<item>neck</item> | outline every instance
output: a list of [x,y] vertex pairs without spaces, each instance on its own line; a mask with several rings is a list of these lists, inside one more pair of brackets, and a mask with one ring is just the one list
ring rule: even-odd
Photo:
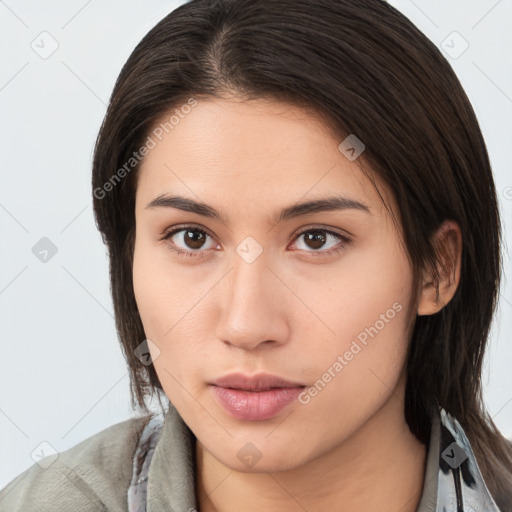
[[301,510],[314,510],[321,511],[336,510],[342,512],[361,510],[368,512],[415,512],[421,498],[426,464],[427,448],[411,433],[405,420],[402,401],[393,393],[386,404],[352,435],[330,451],[297,467],[285,471],[268,473],[251,473],[234,471],[220,462],[196,440],[197,494],[199,512],[226,512],[234,510],[253,512],[264,510],[286,512]]

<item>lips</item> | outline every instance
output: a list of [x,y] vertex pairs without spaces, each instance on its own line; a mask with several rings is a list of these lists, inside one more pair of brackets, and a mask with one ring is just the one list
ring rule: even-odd
[[233,373],[222,377],[214,381],[213,384],[220,387],[250,391],[263,391],[275,388],[291,388],[304,387],[304,383],[292,382],[273,375],[264,373],[252,376],[247,376],[241,373]]
[[221,377],[212,383],[212,388],[215,398],[227,413],[236,419],[248,421],[261,421],[271,419],[278,414],[296,400],[305,387],[302,383],[292,382],[270,374],[262,374],[251,376],[237,373]]

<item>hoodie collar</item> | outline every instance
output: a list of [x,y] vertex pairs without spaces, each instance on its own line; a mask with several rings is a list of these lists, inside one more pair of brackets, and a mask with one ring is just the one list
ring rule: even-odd
[[[134,456],[132,481],[128,491],[128,512],[185,512],[198,511],[195,492],[196,473],[195,458],[195,437],[171,403],[164,419],[161,415],[152,416],[146,425],[140,437],[139,444]],[[422,495],[416,512],[500,512],[484,481],[469,441],[458,421],[441,407],[432,422]]]
[[445,410],[440,407],[439,437],[438,480],[437,505],[436,512],[450,511],[465,512],[500,512],[498,507],[485,483],[470,443],[462,427],[456,418],[452,416]]

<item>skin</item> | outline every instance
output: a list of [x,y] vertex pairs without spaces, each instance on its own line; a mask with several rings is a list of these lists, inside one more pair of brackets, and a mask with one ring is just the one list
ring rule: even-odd
[[[404,417],[405,359],[411,324],[417,314],[434,314],[453,297],[460,277],[460,233],[456,224],[447,221],[440,233],[452,253],[454,266],[441,283],[439,303],[427,272],[418,296],[412,298],[413,275],[397,229],[369,180],[362,174],[357,161],[349,161],[338,149],[339,142],[318,118],[295,106],[264,100],[241,101],[235,97],[201,101],[144,157],[138,178],[136,197],[136,234],[133,272],[135,297],[147,337],[159,351],[152,350],[154,365],[165,392],[196,437],[197,495],[200,512],[255,511],[416,511],[422,491],[427,449],[410,431]],[[395,303],[403,308],[353,357],[307,405],[296,401],[273,418],[263,421],[241,421],[230,416],[215,399],[209,381],[236,370],[250,375],[264,371],[312,387],[365,329],[374,325]],[[277,211],[296,202],[322,198],[339,194],[366,204],[370,213],[354,209],[313,213],[275,223],[270,220]],[[170,207],[145,208],[159,194],[177,194],[206,203],[226,215],[227,223]],[[202,245],[181,231],[165,242],[160,240],[171,227],[185,224],[209,233]],[[263,252],[249,264],[235,249],[250,235]],[[350,238],[347,244],[324,232],[325,244],[310,242],[304,232],[313,227],[334,231]],[[250,442],[262,457],[250,468],[236,453]],[[387,187],[376,180],[386,201],[398,213]],[[179,256],[170,249],[174,241],[176,247],[194,255]]]

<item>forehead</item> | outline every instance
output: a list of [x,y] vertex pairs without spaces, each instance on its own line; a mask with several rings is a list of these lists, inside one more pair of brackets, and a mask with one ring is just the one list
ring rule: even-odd
[[[159,137],[152,136],[156,144],[144,158],[138,171],[137,202],[145,205],[157,195],[173,191],[204,198],[216,198],[224,203],[236,200],[248,207],[264,207],[270,203],[277,204],[320,197],[330,194],[337,193],[379,208],[380,200],[371,183],[361,170],[357,160],[351,161],[339,150],[343,137],[338,139],[319,115],[294,105],[263,99],[244,101],[237,99],[211,99],[198,101],[196,106],[181,114],[176,125],[165,124],[175,110],[168,113],[156,122],[151,132],[159,128]],[[379,188],[386,197],[385,187],[379,183]]]

